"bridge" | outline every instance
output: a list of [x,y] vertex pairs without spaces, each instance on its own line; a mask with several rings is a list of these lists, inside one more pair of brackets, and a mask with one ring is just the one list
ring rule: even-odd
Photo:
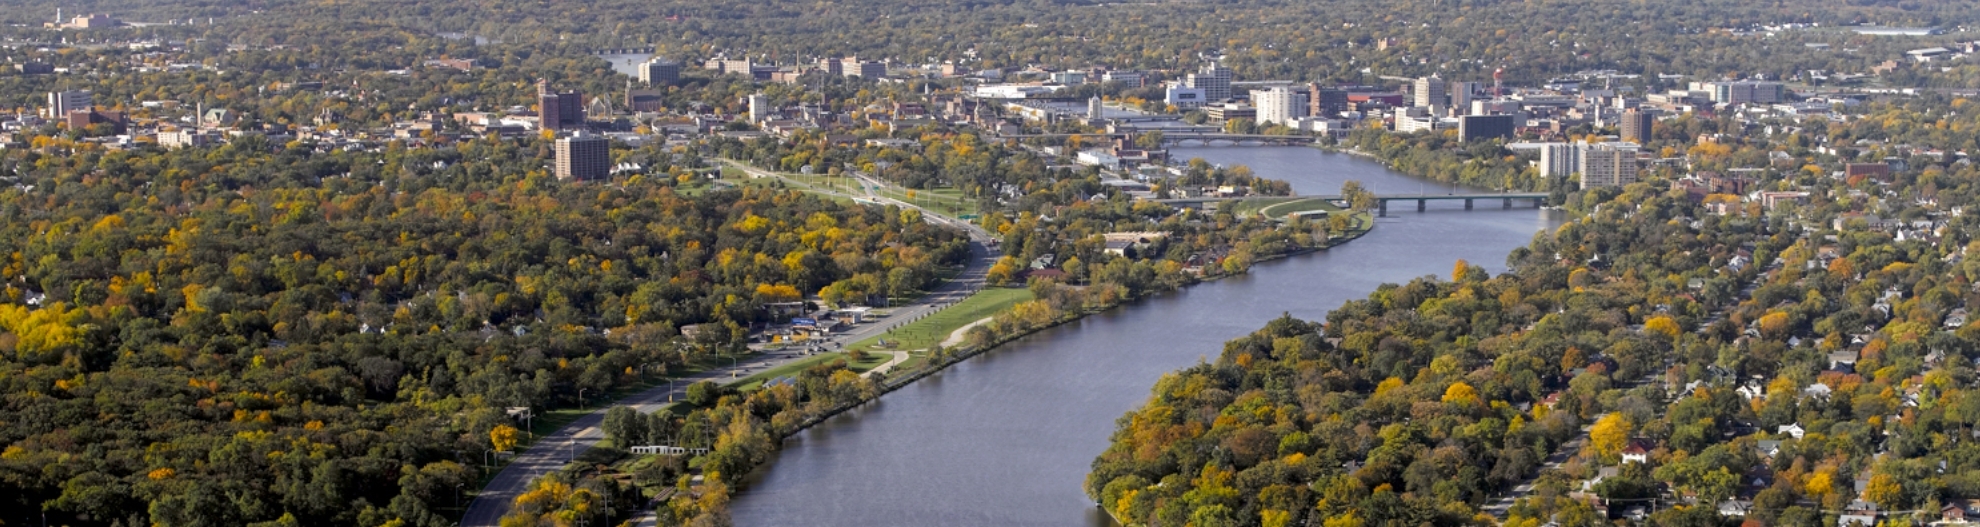
[[1082,134],[1007,134],[994,136],[999,139],[1020,139],[1042,138],[1061,139],[1077,136],[1085,138],[1124,138],[1132,140],[1135,136],[1158,132],[1162,134],[1163,145],[1172,145],[1191,140],[1208,144],[1215,141],[1227,141],[1233,143],[1257,143],[1267,145],[1300,145],[1313,143],[1318,137],[1307,135],[1287,135],[1241,134],[1170,129],[1143,129],[1127,132],[1096,133]]
[[[1528,200],[1534,208],[1541,208],[1549,197],[1548,193],[1524,192],[1513,193],[1416,194],[1376,195],[1378,217],[1386,217],[1390,202],[1395,201],[1415,201],[1418,213],[1427,210],[1427,203],[1431,201],[1464,201],[1465,210],[1473,210],[1476,202],[1480,200],[1501,200],[1503,209],[1512,209],[1515,200]],[[1243,200],[1254,197],[1206,197],[1158,199],[1154,201],[1179,207],[1197,208],[1210,203],[1219,203]],[[1341,200],[1342,196],[1334,195],[1326,196],[1303,196],[1307,198],[1316,198],[1333,201]]]

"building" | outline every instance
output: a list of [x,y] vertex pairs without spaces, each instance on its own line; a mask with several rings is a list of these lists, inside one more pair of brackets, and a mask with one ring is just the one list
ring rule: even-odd
[[1639,145],[1632,143],[1618,142],[1588,143],[1576,143],[1578,154],[1578,164],[1576,172],[1581,174],[1581,188],[1610,187],[1619,187],[1637,182],[1638,168],[1636,157]]
[[1255,108],[1238,102],[1227,102],[1220,105],[1206,106],[1202,108],[1208,118],[1215,121],[1224,122],[1239,119],[1246,119],[1256,121],[1258,116]]
[[1145,86],[1146,80],[1146,76],[1142,73],[1138,71],[1107,71],[1102,74],[1101,78],[1102,82],[1120,82],[1123,88],[1139,88]]
[[748,96],[746,100],[751,122],[762,122],[772,117],[774,113],[774,109],[770,107],[770,102],[767,95],[759,93]]
[[647,62],[640,64],[637,68],[638,77],[640,81],[649,85],[669,85],[677,83],[680,77],[681,67],[679,63],[656,57]]
[[1622,113],[1620,127],[1620,139],[1625,142],[1646,143],[1651,138],[1655,117],[1653,113],[1639,109],[1633,108]]
[[1749,81],[1739,81],[1737,82],[1725,82],[1705,83],[1701,86],[1695,86],[1694,89],[1705,88],[1713,102],[1727,104],[1772,104],[1782,102],[1787,98],[1784,84],[1777,82]]
[[625,105],[631,112],[654,112],[662,110],[664,106],[663,94],[658,90],[627,89]]
[[1412,87],[1413,106],[1427,108],[1441,108],[1448,105],[1449,100],[1446,91],[1446,82],[1438,77],[1433,76],[1416,79]]
[[561,180],[596,180],[606,178],[611,167],[609,159],[609,140],[601,136],[579,131],[558,139],[555,144],[556,166],[555,176]]
[[552,91],[547,80],[538,80],[538,108],[539,126],[546,130],[566,130],[582,128],[587,123],[584,106],[585,102],[581,92],[573,91],[558,93]]
[[1516,124],[1514,115],[1467,115],[1459,117],[1459,132],[1461,141],[1470,141],[1495,138],[1502,139],[1511,139],[1514,135]]
[[875,79],[886,77],[887,69],[885,63],[874,61],[861,61],[856,57],[851,57],[843,60],[841,67],[842,75],[848,77],[859,77]]
[[1317,83],[1309,85],[1309,105],[1308,114],[1312,116],[1334,118],[1348,110],[1349,104],[1347,90],[1335,88],[1322,88]]
[[69,23],[54,22],[43,23],[43,27],[59,29],[96,29],[114,27],[119,27],[125,25],[122,21],[103,14],[92,14],[85,16],[77,16]]
[[55,69],[52,64],[40,62],[26,62],[14,64],[14,69],[19,73],[26,75],[53,74]]
[[1475,82],[1453,82],[1448,85],[1448,97],[1450,102],[1448,106],[1452,109],[1452,114],[1460,114],[1470,107],[1475,96],[1483,89],[1481,83]]
[[1541,177],[1565,177],[1573,173],[1578,169],[1580,152],[1573,143],[1546,143],[1539,146],[1540,158],[1538,165]]
[[1165,102],[1170,105],[1185,110],[1197,108],[1206,104],[1206,94],[1202,89],[1187,86],[1182,83],[1168,85],[1165,91]]
[[169,149],[174,149],[190,147],[200,147],[220,143],[223,137],[220,133],[213,131],[207,131],[188,129],[160,131],[157,135],[158,144]]
[[47,112],[50,119],[57,119],[64,118],[71,112],[77,110],[88,110],[93,106],[92,93],[86,90],[71,90],[65,91],[49,92],[47,96],[48,102]]
[[1202,90],[1202,95],[1206,101],[1221,101],[1233,98],[1232,85],[1234,78],[1234,72],[1215,62],[1208,63],[1198,72],[1187,75],[1184,82],[1186,87]]
[[1296,119],[1306,116],[1306,111],[1309,104],[1308,98],[1301,95],[1290,88],[1281,86],[1265,90],[1251,90],[1251,98],[1257,113],[1257,122],[1263,124],[1273,124],[1290,125]]
[[1089,99],[1087,109],[1087,119],[1098,120],[1104,118],[1104,102],[1100,97],[1096,96]]
[[1054,72],[1049,75],[1051,82],[1064,85],[1078,85],[1085,84],[1087,79],[1087,73],[1080,71],[1062,71],[1058,72]]
[[704,69],[712,70],[717,74],[727,74],[731,73],[747,75],[752,75],[755,69],[755,65],[751,59],[733,60],[722,58],[709,59],[704,64]]
[[1846,163],[1845,168],[1845,178],[1852,178],[1862,177],[1873,178],[1884,181],[1892,181],[1892,167],[1886,163]]

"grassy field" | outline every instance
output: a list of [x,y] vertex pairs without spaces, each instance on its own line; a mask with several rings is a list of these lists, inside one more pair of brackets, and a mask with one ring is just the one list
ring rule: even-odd
[[988,288],[954,305],[877,337],[861,341],[852,345],[852,349],[878,349],[878,340],[884,339],[889,343],[883,349],[918,350],[932,347],[948,337],[956,329],[1004,310],[1013,305],[1033,298],[1030,290],[1022,288]]

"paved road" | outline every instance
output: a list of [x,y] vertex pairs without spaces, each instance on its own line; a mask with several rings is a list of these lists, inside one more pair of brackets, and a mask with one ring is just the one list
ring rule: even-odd
[[1589,427],[1584,426],[1577,436],[1564,443],[1552,454],[1547,458],[1541,467],[1498,499],[1484,505],[1481,509],[1501,520],[1505,519],[1509,508],[1519,499],[1530,496],[1534,488],[1534,483],[1540,475],[1549,470],[1555,470],[1568,460],[1574,457],[1587,442],[1589,435]]
[[[600,425],[608,405],[586,415],[536,442],[496,475],[471,503],[460,524],[467,527],[496,526],[509,509],[513,500],[531,481],[560,469],[579,454],[605,438]],[[896,308],[887,317],[867,323],[833,337],[832,341],[850,343],[880,335],[892,328],[960,301],[983,287],[985,274],[995,258],[985,246],[989,234],[957,219],[924,210],[924,218],[931,223],[962,227],[972,237],[971,256],[963,272],[914,303]],[[658,387],[615,401],[612,406],[631,406],[643,412],[655,412],[668,405],[676,396],[684,396],[687,386],[702,380],[724,381],[787,363],[804,357],[797,352],[775,352],[752,356],[730,367],[713,369],[677,379],[670,386]]]

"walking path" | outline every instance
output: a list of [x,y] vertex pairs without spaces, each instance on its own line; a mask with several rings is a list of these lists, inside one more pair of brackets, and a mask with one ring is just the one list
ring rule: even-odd
[[951,333],[940,345],[945,348],[952,348],[962,343],[965,339],[967,332],[971,329],[992,322],[995,317],[986,317],[958,328]]

